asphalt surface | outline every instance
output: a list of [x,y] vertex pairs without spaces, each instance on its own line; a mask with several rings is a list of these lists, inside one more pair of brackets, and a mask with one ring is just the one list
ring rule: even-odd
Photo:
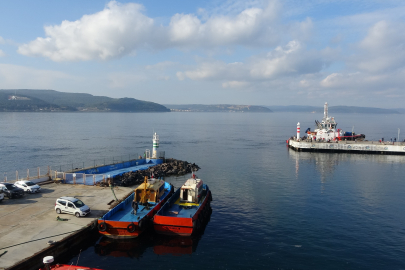
[[[23,198],[11,199],[5,198],[0,204],[0,270],[8,268],[23,260],[48,247],[48,241],[58,241],[68,236],[66,233],[73,232],[89,225],[91,222],[100,217],[108,211],[110,206],[108,203],[115,199],[110,187],[103,187],[79,185],[59,184],[51,184],[41,185],[42,191],[36,194],[26,194]],[[78,218],[73,215],[67,214],[57,214],[54,209],[56,199],[63,196],[75,197],[81,200],[90,207],[91,213],[87,216]],[[134,187],[115,187],[114,191],[118,199],[122,198],[134,189]],[[66,221],[57,221],[58,216],[63,219],[69,219]],[[42,238],[46,238],[38,241],[32,241]],[[59,236],[54,235],[64,234]],[[34,242],[26,243],[30,241]]]

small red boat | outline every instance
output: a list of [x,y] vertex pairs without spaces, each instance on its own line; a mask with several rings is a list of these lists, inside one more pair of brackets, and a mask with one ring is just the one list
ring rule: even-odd
[[151,177],[149,180],[146,176],[145,181],[135,189],[135,191],[127,198],[112,209],[98,220],[98,229],[100,233],[108,237],[115,238],[134,238],[138,236],[149,227],[152,227],[152,219],[156,213],[173,193],[173,186],[162,180]]
[[54,257],[52,256],[48,256],[43,258],[44,268],[40,268],[39,270],[103,270],[103,269],[87,267],[71,265],[62,264],[58,264],[52,265],[52,264],[54,261]]
[[211,192],[206,184],[205,185],[201,179],[196,178],[195,174],[193,173],[192,178],[188,179],[182,187],[178,189],[156,214],[153,220],[154,229],[157,233],[173,235],[189,236],[201,228],[205,219],[207,219],[211,212],[210,202],[212,198]]

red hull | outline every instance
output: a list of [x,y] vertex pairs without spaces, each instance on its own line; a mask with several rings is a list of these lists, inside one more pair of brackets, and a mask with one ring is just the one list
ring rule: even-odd
[[202,204],[199,209],[192,218],[173,217],[157,215],[155,216],[153,221],[154,225],[154,229],[157,233],[162,234],[171,235],[188,236],[192,235],[195,231],[199,230],[204,220],[209,214],[210,202],[211,198],[211,192],[209,191]]
[[[57,270],[103,270],[103,269],[87,267],[79,266],[69,265],[61,264],[57,264],[49,267],[51,268],[49,269],[54,270],[54,269]],[[46,268],[42,268],[39,270],[46,270]]]

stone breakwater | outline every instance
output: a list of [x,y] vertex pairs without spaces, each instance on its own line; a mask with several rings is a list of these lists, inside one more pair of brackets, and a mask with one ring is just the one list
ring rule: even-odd
[[[166,176],[174,176],[183,175],[189,173],[193,171],[197,171],[201,168],[194,163],[190,163],[186,161],[184,161],[173,159],[166,159],[165,163],[156,165],[145,170],[141,170],[133,172],[127,172],[122,175],[116,176],[112,179],[115,186],[130,186],[142,183],[145,176],[150,177],[153,172],[155,178],[158,178]],[[100,182],[96,185],[103,186],[107,186],[110,184],[107,182]]]

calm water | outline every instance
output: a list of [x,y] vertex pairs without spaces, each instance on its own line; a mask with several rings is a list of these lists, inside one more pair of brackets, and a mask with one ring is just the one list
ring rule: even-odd
[[[197,174],[213,191],[212,215],[203,235],[193,239],[166,238],[151,234],[130,242],[109,243],[103,239],[97,239],[81,252],[79,264],[107,269],[187,269],[392,269],[405,269],[405,217],[403,209],[405,205],[405,156],[387,156],[309,153],[296,153],[286,148],[284,140],[295,134],[297,121],[301,122],[301,129],[313,128],[315,119],[321,120],[323,115],[311,114],[171,113],[142,114],[100,113],[80,114],[76,113],[0,113],[1,158],[0,172],[9,172],[42,166],[62,164],[99,159],[111,156],[125,156],[151,149],[153,129],[160,135],[160,150],[165,151],[166,156],[194,162],[202,168]],[[400,127],[405,137],[405,123],[401,115],[334,115],[341,129],[366,134],[368,139],[395,138]],[[185,181],[186,177],[165,179],[178,187]],[[76,263],[77,255],[68,261]]]

